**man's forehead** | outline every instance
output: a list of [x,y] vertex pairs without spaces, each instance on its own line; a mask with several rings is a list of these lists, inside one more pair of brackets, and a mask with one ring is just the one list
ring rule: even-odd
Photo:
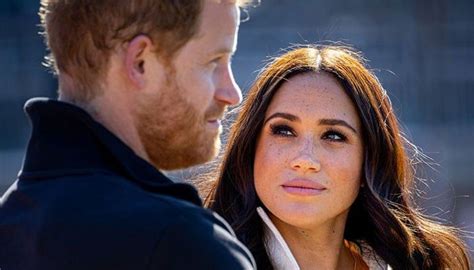
[[236,48],[238,27],[239,25],[239,9],[236,5],[230,4],[225,4],[224,2],[235,2],[235,0],[205,0],[206,2],[202,15],[198,32],[196,34],[189,42],[186,47],[200,48],[193,52],[206,58],[210,56],[228,54],[234,54]]
[[213,29],[219,32],[232,35],[234,34],[240,23],[239,16],[240,15],[239,8],[235,6],[224,4],[215,4],[219,1],[236,1],[234,0],[207,0],[208,4],[204,8],[202,15],[203,17],[200,24],[199,35]]

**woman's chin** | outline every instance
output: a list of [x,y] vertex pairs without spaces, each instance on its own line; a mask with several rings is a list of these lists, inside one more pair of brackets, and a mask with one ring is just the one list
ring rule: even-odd
[[293,207],[295,206],[284,209],[279,209],[271,216],[273,216],[272,220],[276,223],[284,223],[291,226],[306,229],[314,228],[323,223],[327,220],[327,213],[322,212],[320,209],[314,209],[314,207]]

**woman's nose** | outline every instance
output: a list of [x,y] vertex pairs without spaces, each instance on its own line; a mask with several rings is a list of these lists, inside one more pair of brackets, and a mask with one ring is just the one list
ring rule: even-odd
[[302,153],[292,160],[290,165],[293,170],[296,170],[304,172],[317,172],[321,170],[321,166],[320,162],[315,156],[308,153]]

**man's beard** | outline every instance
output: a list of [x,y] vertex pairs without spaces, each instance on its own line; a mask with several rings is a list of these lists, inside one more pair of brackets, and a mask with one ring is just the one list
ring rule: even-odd
[[210,129],[206,125],[208,119],[214,118],[221,118],[225,110],[224,106],[214,103],[211,107],[207,109],[204,115],[188,101],[186,99],[174,76],[170,75],[166,84],[160,93],[151,94],[141,99],[136,110],[137,114],[137,126],[138,134],[151,163],[158,169],[169,170],[180,169],[203,163],[209,161],[216,156],[220,148],[220,144],[219,131]]

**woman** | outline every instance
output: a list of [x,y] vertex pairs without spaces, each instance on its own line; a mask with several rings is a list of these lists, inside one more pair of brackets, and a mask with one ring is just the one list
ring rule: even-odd
[[375,76],[365,67],[363,59],[356,53],[346,47],[326,46],[294,49],[275,59],[261,72],[253,86],[231,131],[217,180],[206,199],[206,204],[226,219],[234,229],[238,237],[249,247],[256,259],[259,269],[427,269],[470,269],[466,248],[456,235],[456,230],[429,220],[416,210],[412,201],[413,169],[407,154],[412,146],[402,135],[388,96]]

